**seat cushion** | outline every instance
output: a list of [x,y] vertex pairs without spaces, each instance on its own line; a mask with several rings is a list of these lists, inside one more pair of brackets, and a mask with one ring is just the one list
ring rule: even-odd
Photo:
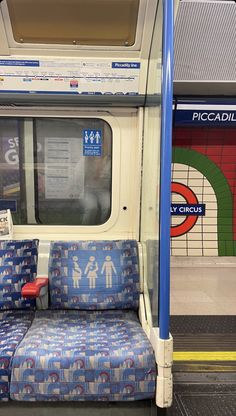
[[52,243],[51,248],[49,266],[49,286],[51,307],[55,309],[78,309],[87,310],[110,309],[137,309],[139,298],[139,278],[138,249],[137,242],[132,240],[124,240],[120,241],[90,241],[56,242]]
[[37,267],[38,240],[26,240],[16,241],[18,240],[11,241],[0,241],[0,310],[25,309],[33,308],[35,305],[35,300],[23,299],[21,295],[21,289],[24,284],[28,282],[32,282],[36,277]]
[[24,336],[31,324],[34,316],[34,313],[30,311],[15,311],[11,312],[4,312],[0,313],[0,401],[5,401],[9,399],[10,392],[9,387],[11,368],[11,361],[17,346]]
[[15,400],[30,401],[51,401],[55,400],[68,401],[94,400],[115,401],[135,400],[153,398],[155,394],[156,366],[152,348],[140,324],[134,311],[70,311],[37,311],[35,319],[30,329],[17,349],[12,363],[11,398]]

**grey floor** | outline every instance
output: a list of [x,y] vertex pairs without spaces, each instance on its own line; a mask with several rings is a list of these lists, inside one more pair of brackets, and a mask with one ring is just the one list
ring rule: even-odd
[[125,404],[102,404],[98,403],[90,404],[91,403],[81,404],[66,403],[54,404],[50,403],[46,404],[32,403],[15,403],[11,402],[0,405],[0,416],[76,416],[74,415],[82,416],[236,416],[236,383],[231,385],[205,385],[201,384],[191,385],[175,385],[174,400],[172,407],[165,410],[157,409],[153,403],[149,402],[137,402],[129,406]]
[[141,402],[129,403],[102,403],[98,402],[92,403],[51,403],[28,403],[7,402],[0,405],[0,416],[76,416],[74,415],[83,416],[161,416],[168,415],[166,412],[161,409],[157,409],[154,403],[150,401],[139,401]]
[[197,258],[187,259],[176,258],[172,260],[171,277],[171,315],[236,315],[236,257],[234,258],[218,258],[216,262],[212,259]]

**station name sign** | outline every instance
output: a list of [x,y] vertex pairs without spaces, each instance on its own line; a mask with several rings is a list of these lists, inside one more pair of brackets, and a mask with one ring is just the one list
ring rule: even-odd
[[171,204],[171,215],[174,216],[205,216],[205,204]]
[[182,125],[199,125],[203,126],[216,125],[236,125],[236,111],[231,111],[215,110],[217,111],[209,110],[179,110],[177,109],[175,113],[175,126]]

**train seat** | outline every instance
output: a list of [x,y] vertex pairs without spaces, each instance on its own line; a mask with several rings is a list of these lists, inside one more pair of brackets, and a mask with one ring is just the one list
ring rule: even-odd
[[34,311],[26,311],[16,310],[14,311],[0,312],[0,401],[5,401],[9,400],[10,392],[9,386],[10,382],[11,368],[11,361],[15,351],[18,345],[23,338],[25,334],[29,328],[33,320],[34,316]]
[[51,245],[49,264],[49,282],[50,310],[38,311],[31,327],[17,349],[12,362],[11,395],[12,400],[29,401],[68,401],[95,400],[114,401],[137,400],[155,397],[156,381],[156,362],[152,347],[139,322],[137,312],[139,304],[139,263],[137,242],[130,240],[125,241],[104,241],[56,242]]
[[38,240],[33,240],[11,241],[7,240],[5,241],[0,241],[0,401],[7,401],[9,398],[9,386],[11,370],[11,360],[18,345],[25,335],[33,320],[34,316],[35,300],[31,299],[24,299],[21,295],[21,288],[25,283],[33,281],[36,277],[37,259],[37,252]]

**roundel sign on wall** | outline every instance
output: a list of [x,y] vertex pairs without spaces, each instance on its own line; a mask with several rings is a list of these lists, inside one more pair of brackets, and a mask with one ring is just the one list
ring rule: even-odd
[[171,216],[185,216],[184,220],[178,224],[171,227],[171,237],[177,237],[187,233],[191,230],[196,223],[199,216],[205,216],[205,204],[199,204],[197,197],[193,191],[187,186],[181,183],[176,182],[172,182],[171,192],[179,195],[183,197],[186,203],[182,204],[174,204],[176,203],[171,204]]

